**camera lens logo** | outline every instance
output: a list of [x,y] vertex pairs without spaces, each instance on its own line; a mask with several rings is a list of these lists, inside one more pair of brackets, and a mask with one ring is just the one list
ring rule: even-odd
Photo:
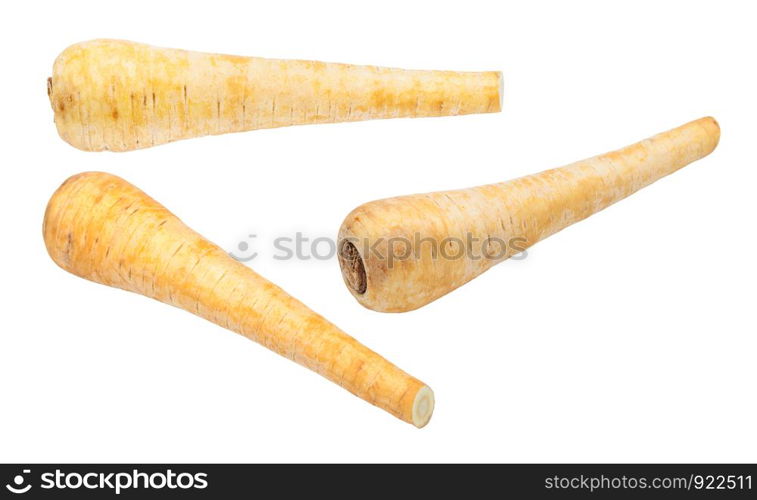
[[[6,487],[8,490],[15,494],[22,494],[27,492],[31,489],[32,485],[30,484],[23,486],[25,479],[24,475],[19,474],[14,477],[12,483],[14,484],[7,484]],[[24,469],[22,474],[29,474],[31,471],[28,469]]]

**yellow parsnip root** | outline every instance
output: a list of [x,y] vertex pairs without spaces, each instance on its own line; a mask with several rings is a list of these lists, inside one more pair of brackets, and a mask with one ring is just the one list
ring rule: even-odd
[[581,220],[713,151],[719,141],[720,129],[715,119],[708,117],[697,120],[622,149],[562,167],[506,182],[467,189],[406,196],[374,201],[358,207],[348,215],[340,229],[340,263],[346,284],[360,303],[371,309],[387,312],[400,312],[416,309],[459,287],[499,262],[568,226]]
[[162,48],[121,40],[93,40],[71,46],[57,57],[47,85],[59,135],[73,146],[86,151],[127,151],[193,137],[293,125],[355,121],[384,118],[441,116],[496,112],[501,108],[501,73],[495,72],[417,71],[298,60],[280,60],[213,54]]
[[187,227],[169,211],[137,188],[118,177],[104,173],[90,172],[70,177],[53,195],[46,210],[43,230],[45,243],[52,259],[65,270],[92,281],[142,294],[186,310],[245,336],[333,381],[359,397],[418,427],[424,426],[430,418],[434,404],[433,393],[428,387],[355,340],[279,288],[230,256],[223,250]]

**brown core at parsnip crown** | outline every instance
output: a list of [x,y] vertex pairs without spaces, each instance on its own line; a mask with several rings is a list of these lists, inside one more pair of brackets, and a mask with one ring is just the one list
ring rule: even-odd
[[345,280],[353,291],[359,294],[365,293],[367,286],[367,280],[366,273],[363,261],[356,247],[350,242],[346,240],[342,242],[338,256],[342,273]]

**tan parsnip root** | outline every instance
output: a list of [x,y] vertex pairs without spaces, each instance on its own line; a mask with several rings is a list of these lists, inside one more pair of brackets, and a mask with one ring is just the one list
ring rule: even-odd
[[48,205],[43,226],[44,238],[50,256],[63,269],[89,280],[141,294],[181,308],[243,335],[320,374],[361,398],[418,427],[424,426],[430,418],[434,404],[433,394],[428,387],[355,340],[279,288],[230,256],[223,250],[187,227],[169,211],[137,188],[120,178],[104,173],[90,172],[71,177],[55,192]]
[[459,287],[499,262],[556,232],[595,213],[659,179],[712,152],[719,140],[719,126],[713,118],[707,116],[622,149],[562,167],[506,182],[467,189],[406,196],[370,202],[355,209],[346,218],[340,230],[340,262],[346,285],[361,304],[376,311],[399,312],[416,309]]
[[127,151],[193,137],[293,125],[341,122],[400,117],[425,117],[497,112],[501,109],[501,73],[494,72],[417,71],[300,60],[281,60],[213,54],[162,48],[121,40],[94,40],[70,46],[57,57],[47,85],[59,135],[74,147],[90,151]]

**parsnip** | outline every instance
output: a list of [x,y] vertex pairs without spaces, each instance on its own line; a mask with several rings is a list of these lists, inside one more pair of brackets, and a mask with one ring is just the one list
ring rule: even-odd
[[94,40],[73,45],[60,54],[54,64],[52,77],[48,81],[48,91],[59,135],[73,146],[86,151],[127,151],[193,137],[291,125],[355,121],[384,118],[440,116],[495,112],[501,109],[501,73],[495,72],[417,71],[298,60],[279,60],[204,53],[162,48],[122,40]]
[[243,335],[335,382],[359,397],[418,427],[424,426],[430,419],[434,404],[433,392],[426,385],[401,370],[345,333],[276,286],[230,256],[223,250],[190,229],[165,208],[138,189],[120,178],[105,173],[89,172],[70,177],[53,195],[46,210],[43,229],[45,243],[52,259],[65,270],[92,281],[138,293],[181,308]]
[[361,304],[376,311],[399,312],[416,309],[459,287],[499,262],[568,226],[579,221],[713,151],[719,141],[720,131],[717,122],[710,117],[697,120],[622,149],[562,167],[506,182],[467,189],[397,197],[367,203],[353,210],[345,219],[339,233],[339,257],[345,283]]

